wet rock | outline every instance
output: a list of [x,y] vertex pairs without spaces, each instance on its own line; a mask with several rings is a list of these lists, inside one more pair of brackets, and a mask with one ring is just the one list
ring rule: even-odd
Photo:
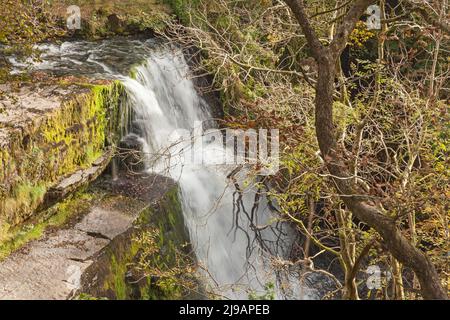
[[[24,83],[16,90],[7,84],[7,93],[0,98],[0,103],[6,110],[0,114],[0,184],[2,190],[0,200],[0,224],[5,222],[13,226],[20,224],[34,215],[47,204],[51,204],[65,196],[98,176],[111,157],[105,146],[116,143],[119,137],[115,130],[120,130],[120,115],[118,110],[123,89],[120,83],[111,81],[97,85],[67,85],[57,84],[53,82],[40,84]],[[103,156],[107,156],[98,165],[92,164]]]
[[142,137],[144,133],[142,129],[142,125],[139,121],[133,120],[131,124],[130,129],[131,133]]
[[43,207],[48,207],[63,199],[68,195],[72,193],[83,186],[87,186],[91,182],[95,180],[106,168],[112,156],[112,152],[110,148],[101,156],[95,160],[92,164],[92,166],[86,169],[79,170],[68,176],[62,178],[59,182],[49,189],[45,195],[43,203]]
[[29,299],[37,300],[42,299],[67,299],[73,296],[80,284],[81,275],[92,262],[89,258],[108,244],[108,240],[92,237],[83,232],[75,230],[62,230],[47,239],[32,243],[10,257],[0,264],[0,299],[4,300]]
[[119,152],[120,168],[123,170],[136,173],[141,172],[145,169],[145,165],[143,149],[143,142],[141,138],[135,134],[129,134],[123,138],[120,142],[119,147]]
[[88,213],[80,223],[75,226],[75,229],[82,231],[89,235],[111,240],[119,234],[124,233],[132,222],[134,220],[132,215],[123,214],[123,212],[117,211],[106,210],[102,208],[95,207]]
[[[178,187],[173,181],[164,177],[154,176],[139,177],[133,176],[121,176],[119,180],[126,180],[134,185],[136,190],[142,190],[132,196],[128,196],[115,186],[116,182],[100,179],[95,186],[98,192],[102,191],[103,195],[80,221],[64,229],[54,230],[46,234],[44,238],[30,243],[0,263],[0,299],[69,299],[77,297],[81,293],[87,293],[91,295],[113,299],[141,298],[147,290],[152,290],[147,281],[136,282],[137,272],[131,267],[139,250],[133,242],[135,236],[157,226],[161,229],[164,236],[160,245],[166,247],[167,257],[161,256],[165,263],[173,261],[174,249],[186,250],[184,244],[189,238],[184,226],[183,216],[178,198]],[[148,181],[154,181],[154,187],[148,187]],[[188,247],[186,255],[191,251]]]

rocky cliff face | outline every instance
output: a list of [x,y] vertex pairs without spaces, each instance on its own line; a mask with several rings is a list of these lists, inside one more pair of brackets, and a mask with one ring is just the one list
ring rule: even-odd
[[[59,84],[23,84],[17,89],[3,87],[1,91],[12,92],[0,101],[0,224],[12,226],[16,225],[31,217],[36,210],[44,205],[47,192],[71,175],[96,163],[106,154],[109,146],[118,139],[121,120],[119,108],[123,90],[119,82],[105,82],[101,84],[67,85]],[[97,165],[99,171],[103,169],[103,165]],[[95,178],[95,171],[89,177]]]
[[[192,285],[199,293],[199,283],[194,277],[193,258],[184,222],[176,183],[165,178],[138,174],[144,168],[134,166],[134,156],[141,151],[137,145],[125,140],[121,141],[131,116],[128,108],[122,108],[126,98],[125,89],[119,81],[105,80],[96,73],[98,66],[86,63],[85,69],[81,70],[78,63],[68,72],[60,72],[68,59],[62,61],[62,67],[54,70],[38,71],[11,76],[12,65],[0,59],[0,299],[60,299],[105,297],[111,299],[174,299],[189,296],[190,292],[186,288]],[[63,39],[102,39],[118,35],[125,36],[138,34],[145,37],[164,27],[164,21],[170,18],[171,10],[157,1],[140,0],[120,1],[102,1],[92,5],[80,4],[82,16],[82,30],[66,32]],[[119,171],[117,176],[101,175],[116,154],[116,146],[138,151],[111,163],[120,163],[134,171],[131,176]],[[122,74],[133,73],[127,58],[138,64],[144,59],[132,50],[121,56],[110,55]],[[52,9],[64,26],[67,15],[65,3]],[[2,62],[7,64],[8,77],[2,78]],[[90,50],[94,50],[99,44],[93,41]],[[9,83],[3,84],[2,79],[7,79]],[[80,53],[75,50],[75,59]]]
[[[99,179],[87,192],[90,196],[76,195],[67,201],[73,214],[79,211],[62,226],[45,231],[41,238],[29,243],[0,262],[0,299],[64,299],[83,298],[134,299],[172,299],[190,296],[180,279],[189,277],[194,286],[193,275],[188,273],[191,260],[189,256],[190,248],[186,243],[190,240],[185,228],[178,192],[178,186],[172,180],[158,176],[130,176],[122,172],[114,182],[107,177]],[[187,274],[178,275],[179,271]],[[150,235],[158,235],[154,239]]]

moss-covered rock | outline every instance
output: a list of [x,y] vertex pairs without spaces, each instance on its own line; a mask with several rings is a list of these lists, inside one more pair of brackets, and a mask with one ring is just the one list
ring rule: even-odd
[[[112,180],[107,176],[103,176],[86,190],[75,194],[47,210],[45,217],[26,228],[21,226],[11,239],[4,245],[0,245],[0,254],[4,254],[0,260],[0,299],[69,299],[77,297],[81,299],[175,299],[190,297],[189,285],[199,291],[193,266],[194,259],[188,244],[189,238],[186,230],[180,203],[178,186],[174,181],[165,177],[152,175],[132,176],[121,172],[117,180]],[[23,250],[16,250],[22,245]]]
[[[105,152],[107,146],[115,144],[120,136],[121,116],[119,108],[124,90],[120,82],[111,82],[106,84],[92,85],[46,86],[24,85],[11,97],[4,97],[0,103],[6,110],[0,115],[0,175],[0,224],[16,225],[29,218],[42,203],[47,190],[61,179],[80,169],[87,168]],[[74,97],[67,100],[67,96]]]
[[[96,278],[95,282],[85,281],[88,285],[83,288],[81,296],[114,299],[172,299],[191,298],[193,287],[197,293],[200,285],[195,276],[194,265],[194,260],[189,242],[189,235],[185,226],[179,195],[179,189],[177,185],[162,177],[156,178],[152,177],[154,184],[147,190],[139,188],[141,196],[151,192],[149,197],[145,196],[139,201],[147,201],[151,198],[158,197],[158,199],[140,213],[134,223],[134,227],[114,239],[98,259],[87,274],[87,278]],[[146,184],[149,180],[127,177],[135,186],[142,184]],[[163,195],[154,195],[155,189],[163,190]],[[117,188],[115,192],[123,193],[122,189]],[[125,197],[122,201],[127,201]]]

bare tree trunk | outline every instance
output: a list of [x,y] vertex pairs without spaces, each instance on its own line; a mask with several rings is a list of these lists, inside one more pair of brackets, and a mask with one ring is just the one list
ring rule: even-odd
[[337,30],[335,40],[327,47],[323,46],[311,25],[302,0],[285,0],[301,26],[318,66],[318,80],[316,86],[315,115],[316,134],[321,152],[329,171],[332,176],[337,190],[348,209],[359,219],[377,231],[383,239],[386,246],[396,259],[413,270],[420,282],[422,295],[426,299],[448,299],[447,295],[441,284],[439,276],[434,266],[425,254],[410,243],[397,226],[395,221],[384,214],[380,205],[372,201],[361,188],[354,184],[345,161],[343,150],[339,150],[337,143],[335,126],[333,120],[333,99],[336,62],[346,45],[349,36],[360,17],[366,9],[375,0],[359,0],[355,1]]
[[[438,91],[435,87],[436,76],[436,72],[439,54],[441,42],[443,38],[443,31],[439,28],[437,38],[435,44],[435,51],[434,49],[432,68],[430,74],[430,83],[429,90],[428,95],[429,93],[429,97],[432,101],[438,95]],[[447,6],[448,8],[447,0],[443,0],[442,5],[439,16],[439,20],[443,22],[446,11]]]
[[393,298],[396,300],[403,300],[405,299],[403,286],[402,269],[400,264],[395,258],[391,256],[392,275],[393,285]]
[[[308,195],[308,200],[307,198],[308,204],[308,209],[309,209],[307,226],[308,234],[312,236],[313,234],[312,226],[313,222],[313,218],[315,213],[315,205],[313,197],[310,195]],[[311,237],[307,236],[305,241],[304,248],[304,257],[305,259],[309,258],[310,249]]]
[[357,288],[356,279],[354,276],[353,278],[349,277],[349,273],[346,273],[345,277],[344,290],[343,298],[349,300],[359,300],[358,290]]
[[355,240],[353,235],[351,223],[351,214],[342,209],[337,211],[336,215],[339,229],[340,251],[342,258],[341,260],[343,264],[344,273],[345,277],[343,298],[351,300],[359,300],[358,290],[356,282],[356,272],[354,272],[356,260],[355,244]]

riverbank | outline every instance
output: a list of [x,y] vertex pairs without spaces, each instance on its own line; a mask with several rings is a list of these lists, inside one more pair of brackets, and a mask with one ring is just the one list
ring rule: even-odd
[[[64,202],[64,206],[58,205],[54,208],[57,216],[63,209],[72,211],[70,217],[59,226],[46,229],[40,238],[27,244],[0,263],[0,299],[68,299],[92,297],[114,299],[173,299],[187,297],[191,294],[177,276],[177,282],[169,271],[176,267],[187,271],[193,262],[186,258],[180,259],[179,254],[189,255],[189,235],[185,232],[182,212],[178,197],[178,186],[167,178],[156,176],[131,176],[121,173],[114,182],[106,176],[81,193],[73,194]],[[195,279],[187,274],[185,278],[193,287]],[[148,237],[154,234],[156,238]]]

